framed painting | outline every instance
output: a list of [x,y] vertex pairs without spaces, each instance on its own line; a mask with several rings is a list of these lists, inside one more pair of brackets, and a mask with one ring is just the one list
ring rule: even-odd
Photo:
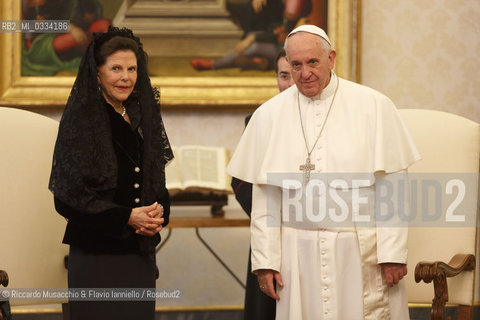
[[[152,84],[160,88],[162,108],[174,110],[205,110],[230,111],[253,109],[277,93],[274,72],[268,68],[259,70],[233,68],[229,70],[204,70],[200,71],[193,66],[192,52],[207,59],[214,58],[232,49],[242,36],[241,29],[234,25],[232,16],[225,10],[226,0],[165,1],[143,0],[91,0],[109,8],[103,12],[115,12],[107,18],[116,26],[125,26],[130,28],[140,37],[149,56],[149,71],[151,75]],[[72,67],[50,72],[43,63],[28,69],[29,63],[25,54],[25,45],[31,45],[31,39],[21,32],[7,32],[2,29],[0,35],[0,105],[31,109],[62,108],[65,104],[74,81],[75,74]],[[360,34],[361,0],[322,0],[327,3],[326,16],[328,34],[337,53],[335,72],[341,76],[354,81],[360,81]],[[23,0],[2,0],[0,7],[0,22],[33,19],[27,15],[26,3],[39,3],[39,1]],[[181,23],[181,17],[196,12],[196,18],[189,17],[188,23]],[[194,26],[202,26],[201,30]],[[206,47],[209,51],[201,50]]]

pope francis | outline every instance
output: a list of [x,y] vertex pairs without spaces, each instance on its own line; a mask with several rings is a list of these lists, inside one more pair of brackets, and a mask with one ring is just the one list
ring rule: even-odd
[[[258,277],[260,288],[266,294],[277,300],[276,319],[333,319],[338,320],[373,319],[408,319],[408,308],[404,286],[400,280],[407,272],[407,227],[403,224],[385,226],[378,222],[375,202],[376,186],[398,174],[406,176],[408,167],[418,160],[420,156],[393,103],[389,98],[370,88],[339,78],[333,71],[336,54],[326,33],[314,25],[303,25],[293,30],[286,39],[285,46],[295,85],[272,98],[256,110],[243,135],[226,171],[233,176],[253,184],[251,223],[252,270]],[[291,218],[309,217],[309,210],[315,212],[314,217],[324,217],[342,207],[322,200],[329,192],[338,195],[338,186],[355,200],[337,202],[349,211],[349,217],[337,223],[312,222],[304,219],[300,224],[291,223]],[[325,175],[335,174],[345,176],[346,173],[362,173],[369,177],[366,182],[358,186],[353,178],[334,187],[332,181],[341,181]],[[300,190],[300,200],[314,193],[313,208],[307,201],[294,205],[289,195]],[[300,177],[295,183],[288,185],[284,181],[293,175]],[[389,214],[395,218],[396,202]],[[356,220],[351,217],[362,217],[367,219]],[[370,222],[361,225],[360,220]]]

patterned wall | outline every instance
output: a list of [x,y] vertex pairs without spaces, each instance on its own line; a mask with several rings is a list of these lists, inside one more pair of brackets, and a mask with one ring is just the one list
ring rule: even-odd
[[454,113],[480,122],[480,1],[476,0],[362,0],[362,83],[374,88],[388,95],[399,107],[435,109]]
[[[376,0],[362,0],[362,83],[383,92],[391,98],[399,108],[420,108],[440,110],[460,115],[480,123],[480,1],[476,0]],[[477,264],[475,302],[480,303],[480,268]]]

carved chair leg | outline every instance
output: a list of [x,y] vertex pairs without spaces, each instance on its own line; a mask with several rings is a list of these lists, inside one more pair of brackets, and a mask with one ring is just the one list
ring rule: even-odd
[[[443,320],[445,304],[448,300],[448,296],[447,277],[453,277],[465,271],[473,271],[475,268],[475,256],[471,254],[456,254],[450,261],[448,264],[440,261],[432,262],[426,262],[422,261],[417,264],[415,268],[415,280],[417,283],[423,280],[426,283],[434,282],[434,298],[432,301],[432,309],[430,319],[433,320]],[[473,308],[469,306],[459,306],[458,311],[458,319],[467,320],[472,320],[473,316]]]
[[[2,286],[7,287],[9,282],[8,274],[5,271],[1,270],[0,271],[0,286]],[[0,320],[3,320],[4,318],[3,309],[6,305],[8,303],[8,299],[7,301],[1,302],[0,303]],[[8,315],[5,316],[9,317]],[[8,310],[7,312],[9,312]]]
[[430,320],[444,320],[444,313],[445,305],[448,300],[448,290],[446,276],[444,272],[440,272],[435,275],[433,280],[434,284],[434,298],[432,301],[432,308],[431,313]]

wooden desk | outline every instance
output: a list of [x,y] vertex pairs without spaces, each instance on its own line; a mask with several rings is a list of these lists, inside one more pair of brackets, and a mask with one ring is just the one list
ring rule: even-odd
[[179,218],[171,217],[169,223],[165,228],[208,228],[231,227],[250,227],[250,219],[246,218],[242,219],[227,219],[223,217],[208,217],[203,218],[193,217],[185,217]]

